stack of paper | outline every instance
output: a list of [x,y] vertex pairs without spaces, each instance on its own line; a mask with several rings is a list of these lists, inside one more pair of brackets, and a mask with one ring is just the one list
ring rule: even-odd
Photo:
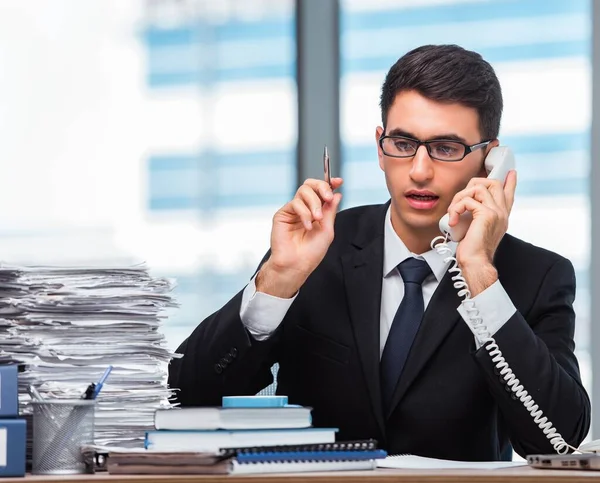
[[0,361],[19,361],[25,365],[25,371],[20,374],[19,386],[20,399],[27,409],[30,398],[26,388],[32,383],[44,398],[79,398],[90,383],[98,380],[109,364],[113,369],[99,396],[96,414],[96,443],[101,444],[117,444],[123,446],[140,446],[146,430],[152,429],[155,409],[168,406],[169,393],[166,382],[168,360],[175,355],[167,349],[165,340],[159,329],[166,309],[177,306],[170,293],[173,287],[173,281],[151,277],[145,266],[104,268],[14,267],[0,265]]

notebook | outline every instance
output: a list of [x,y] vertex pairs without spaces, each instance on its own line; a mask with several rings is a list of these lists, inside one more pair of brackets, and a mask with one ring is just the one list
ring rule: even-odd
[[377,450],[378,441],[374,439],[367,439],[365,440],[355,440],[327,443],[291,445],[258,446],[254,447],[228,448],[222,450],[222,454],[229,456],[238,456],[242,454],[246,454],[282,452],[318,452],[329,451],[334,452],[343,451],[347,452],[370,451]]
[[249,474],[272,473],[288,473],[311,472],[340,471],[374,470],[376,467],[376,460],[344,461],[309,461],[287,462],[269,462],[244,464],[232,460],[231,474]]
[[377,448],[377,440],[370,439],[320,444],[270,446],[230,449],[224,449],[221,454],[235,457],[239,463],[250,463],[267,461],[272,462],[299,461],[342,461],[376,459],[381,459],[387,457],[387,452]]

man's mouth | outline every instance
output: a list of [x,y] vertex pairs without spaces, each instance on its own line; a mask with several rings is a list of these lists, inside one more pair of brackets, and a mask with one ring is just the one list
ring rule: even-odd
[[413,194],[409,194],[408,197],[419,201],[432,201],[437,199],[440,197],[433,195],[429,195]]
[[428,191],[410,191],[405,194],[409,206],[414,209],[419,210],[430,210],[434,208],[437,204],[439,197],[433,193]]

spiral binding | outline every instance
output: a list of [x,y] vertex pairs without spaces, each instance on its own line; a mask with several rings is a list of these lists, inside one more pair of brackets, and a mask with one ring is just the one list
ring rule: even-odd
[[467,313],[472,326],[479,339],[483,341],[483,345],[488,352],[494,364],[512,391],[523,404],[538,426],[546,436],[558,454],[565,454],[570,449],[577,451],[579,450],[568,444],[552,424],[547,417],[543,416],[543,412],[524,388],[516,377],[503,356],[495,340],[486,327],[471,297],[471,292],[459,266],[456,258],[452,255],[452,251],[448,245],[448,235],[435,237],[431,243],[431,248],[436,250],[439,255],[445,256],[444,262],[453,264],[448,270],[452,275],[453,285],[458,291],[459,297],[464,298],[461,302]]
[[355,440],[340,442],[291,445],[260,446],[252,447],[229,448],[222,450],[223,455],[228,456],[235,456],[243,454],[256,454],[280,452],[318,452],[329,451],[333,452],[342,451],[372,451],[377,449],[378,443],[376,439],[368,439],[364,440]]

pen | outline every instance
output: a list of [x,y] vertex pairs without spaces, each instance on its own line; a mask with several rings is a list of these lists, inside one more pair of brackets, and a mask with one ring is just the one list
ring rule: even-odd
[[45,400],[33,385],[29,385],[28,387],[28,391],[32,399],[42,402]]
[[105,371],[98,383],[92,383],[88,386],[83,394],[82,393],[81,399],[96,399],[102,388],[107,378],[113,369],[111,364]]
[[94,390],[91,399],[96,399],[102,389],[103,386],[106,380],[111,372],[114,366],[110,365],[109,365],[107,369],[105,371],[103,375],[97,384],[95,384]]
[[333,189],[332,182],[331,184],[330,164],[330,160],[328,152],[327,145],[325,145],[324,148],[323,158],[324,172],[324,177],[325,181],[329,184],[330,188]]

